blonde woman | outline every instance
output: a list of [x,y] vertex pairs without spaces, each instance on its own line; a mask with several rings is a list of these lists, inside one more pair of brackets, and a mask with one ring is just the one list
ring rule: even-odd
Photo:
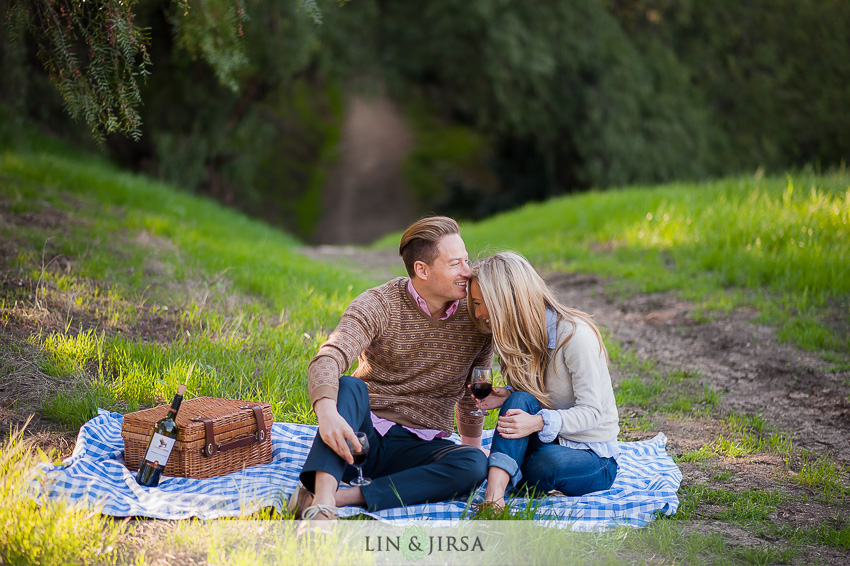
[[504,496],[508,485],[532,489],[539,493],[557,490],[566,495],[576,496],[607,489],[613,484],[618,468],[618,413],[607,364],[607,353],[598,329],[587,314],[561,305],[541,277],[524,257],[515,252],[502,252],[476,263],[470,285],[470,312],[482,331],[491,332],[508,387],[498,387],[479,404],[485,410],[500,408],[500,414],[491,449],[484,506],[504,508]]

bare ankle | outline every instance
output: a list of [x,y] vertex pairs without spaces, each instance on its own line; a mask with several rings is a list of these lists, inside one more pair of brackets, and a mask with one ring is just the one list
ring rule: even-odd
[[500,495],[490,494],[485,494],[485,502],[492,503],[497,503],[504,504],[504,494]]
[[338,489],[338,483],[334,477],[324,472],[316,472],[315,483],[315,491],[312,504],[317,505],[336,506],[335,500]]
[[337,507],[350,506],[365,506],[366,502],[361,490],[359,487],[353,487],[337,491],[335,497]]

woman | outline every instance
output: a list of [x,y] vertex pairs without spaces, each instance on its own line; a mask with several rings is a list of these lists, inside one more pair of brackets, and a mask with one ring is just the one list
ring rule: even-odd
[[484,506],[504,508],[504,495],[508,484],[529,488],[541,493],[557,490],[566,495],[576,496],[607,489],[612,485],[617,472],[618,442],[618,413],[607,364],[607,353],[598,329],[587,314],[561,305],[541,277],[524,257],[514,252],[501,252],[481,261],[474,267],[470,288],[471,314],[484,332],[491,332],[508,388],[497,388],[479,404],[483,410],[501,409],[489,459],[488,479]]

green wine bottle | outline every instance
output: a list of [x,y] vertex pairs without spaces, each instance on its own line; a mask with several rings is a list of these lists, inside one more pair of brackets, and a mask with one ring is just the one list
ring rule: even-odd
[[155,424],[147,447],[135,480],[141,485],[148,487],[156,487],[174,446],[179,430],[175,420],[181,404],[186,387],[184,384],[180,384],[166,416]]

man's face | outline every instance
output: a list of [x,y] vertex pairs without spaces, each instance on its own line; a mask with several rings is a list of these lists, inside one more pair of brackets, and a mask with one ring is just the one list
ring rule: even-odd
[[440,252],[437,258],[429,265],[425,266],[425,272],[428,276],[425,280],[426,292],[435,300],[439,300],[449,303],[466,297],[468,281],[472,274],[469,265],[469,257],[462,238],[458,233],[442,237],[438,243]]

